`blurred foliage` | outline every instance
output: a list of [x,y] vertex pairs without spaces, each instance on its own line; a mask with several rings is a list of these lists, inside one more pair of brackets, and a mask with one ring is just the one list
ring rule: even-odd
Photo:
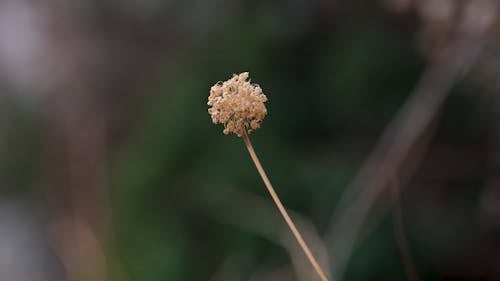
[[[243,191],[267,198],[266,192],[240,138],[222,135],[222,127],[211,124],[206,103],[210,86],[234,73],[249,71],[253,82],[260,84],[269,99],[268,108],[269,114],[260,129],[251,135],[256,150],[286,206],[308,217],[323,235],[327,230],[336,202],[383,129],[409,95],[426,63],[416,52],[413,32],[402,32],[389,23],[378,1],[336,1],[331,13],[316,2],[278,1],[235,1],[226,8],[222,5],[207,8],[203,1],[167,1],[153,10],[165,17],[160,21],[175,27],[172,44],[178,50],[163,58],[159,68],[140,91],[144,99],[133,117],[124,140],[112,146],[110,163],[111,231],[108,248],[112,280],[177,281],[186,280],[209,280],[232,257],[240,262],[240,280],[247,280],[256,272],[289,264],[289,258],[284,249],[263,237],[215,217],[214,208],[232,213],[227,207],[235,191]],[[482,179],[473,178],[462,181],[442,183],[445,204],[433,197],[432,189],[436,184],[417,180],[411,183],[403,200],[410,212],[404,217],[408,227],[408,238],[423,280],[440,280],[445,269],[466,253],[479,235],[473,231],[479,189],[469,188],[482,185]],[[440,117],[434,143],[441,144],[482,146],[492,125],[491,115],[473,95],[480,87],[468,81],[457,86]],[[402,280],[406,278],[394,235],[392,217],[388,214],[357,247],[347,272],[346,280]],[[40,149],[38,123],[20,109],[11,108],[5,115],[16,126],[14,132],[7,128],[5,179],[13,190],[29,189],[31,180],[37,176]],[[141,4],[130,1],[122,5],[113,0],[100,3],[102,15],[121,20]],[[430,197],[438,201],[421,206]],[[422,184],[429,197],[417,190]]]

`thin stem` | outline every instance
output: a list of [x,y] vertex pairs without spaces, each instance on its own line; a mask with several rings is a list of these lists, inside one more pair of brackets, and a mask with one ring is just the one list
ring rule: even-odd
[[242,136],[246,146],[253,161],[267,189],[279,210],[299,244],[322,281],[328,281],[328,279],[306,243],[283,205],[266,174],[257,156],[250,140],[246,131]]

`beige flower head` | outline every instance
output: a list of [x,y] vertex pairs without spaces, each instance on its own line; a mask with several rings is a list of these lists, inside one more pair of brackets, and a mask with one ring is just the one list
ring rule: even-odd
[[210,94],[207,105],[211,106],[208,110],[214,124],[220,123],[224,125],[225,129],[223,131],[224,134],[234,133],[240,137],[244,135],[245,132],[249,133],[254,130],[260,127],[260,124],[266,115],[267,110],[264,104],[267,100],[260,86],[250,83],[249,72],[244,72],[238,75],[234,74],[232,78],[224,82],[219,82],[211,87]]

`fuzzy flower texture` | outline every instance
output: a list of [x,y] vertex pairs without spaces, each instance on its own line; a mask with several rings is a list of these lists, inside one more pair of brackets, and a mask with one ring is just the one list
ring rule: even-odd
[[223,123],[225,128],[222,133],[227,134],[233,133],[240,137],[260,127],[260,124],[266,115],[267,110],[264,104],[267,100],[260,86],[250,83],[249,72],[244,72],[238,75],[234,74],[232,78],[224,82],[219,82],[211,87],[210,94],[207,105],[211,106],[208,110],[214,124]]

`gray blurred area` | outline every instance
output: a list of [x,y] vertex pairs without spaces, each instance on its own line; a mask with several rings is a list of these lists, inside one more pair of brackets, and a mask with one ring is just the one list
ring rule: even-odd
[[33,209],[25,202],[6,202],[4,199],[0,206],[0,280],[10,281],[29,280],[38,281],[61,280],[62,276],[62,267],[50,249],[47,238],[47,230],[45,226],[46,222],[43,215]]

